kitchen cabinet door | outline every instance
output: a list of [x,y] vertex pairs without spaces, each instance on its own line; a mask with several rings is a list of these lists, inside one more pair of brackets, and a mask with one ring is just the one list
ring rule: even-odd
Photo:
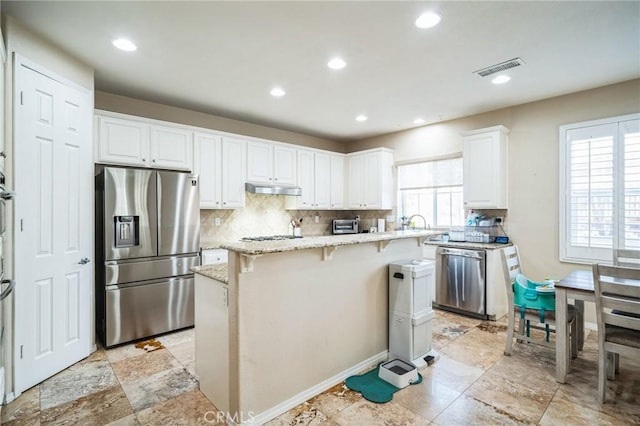
[[199,177],[200,209],[213,209],[221,207],[221,185],[222,169],[221,164],[222,138],[216,135],[201,133],[196,133],[194,137],[194,171]]
[[344,178],[344,156],[340,155],[330,155],[330,207],[333,209],[339,209],[344,208],[344,189],[345,185]]
[[507,209],[507,139],[509,130],[502,125],[463,133],[463,156],[464,160],[463,171],[463,197],[465,209],[477,208],[482,209]]
[[322,153],[315,153],[314,172],[315,179],[314,186],[315,200],[314,207],[317,209],[329,209],[331,205],[331,159],[330,155]]
[[275,184],[290,185],[296,185],[296,150],[292,148],[277,145],[273,145],[273,181]]
[[246,163],[247,145],[245,140],[225,137],[222,141],[222,188],[221,192],[222,208],[235,208],[244,207],[245,203],[245,191]]
[[349,208],[356,209],[362,209],[363,207],[364,169],[364,156],[360,155],[348,157],[348,192]]
[[165,168],[177,170],[192,170],[193,150],[193,131],[165,126],[151,125],[150,132],[150,147],[151,167]]
[[98,116],[98,154],[97,158],[98,162],[144,167],[150,163],[149,154],[149,126],[147,123],[113,117],[103,116]]
[[389,150],[384,148],[348,155],[348,181],[349,207],[353,209],[363,210],[370,209],[391,209],[393,202],[393,153]]
[[381,167],[381,159],[377,152],[364,155],[363,172],[362,203],[364,208],[370,209],[374,208],[376,209],[381,207],[381,192],[382,188],[381,181],[382,177],[380,173]]
[[246,180],[250,182],[263,183],[273,183],[273,157],[271,144],[259,142],[251,141],[247,143],[247,173]]
[[316,182],[314,171],[314,151],[299,150],[297,153],[298,175],[298,180],[297,184],[301,187],[302,195],[296,198],[296,205],[298,209],[310,209],[315,207],[315,180]]

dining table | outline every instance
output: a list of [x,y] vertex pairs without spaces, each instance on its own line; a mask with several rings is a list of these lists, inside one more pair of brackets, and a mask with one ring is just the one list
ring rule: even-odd
[[577,340],[578,350],[582,350],[584,342],[584,301],[595,302],[593,273],[590,268],[589,270],[574,270],[564,277],[555,283],[556,299],[556,381],[560,383],[565,383],[569,369],[571,352],[569,346],[569,341],[567,334],[568,309],[567,304],[569,298],[574,299],[574,305],[576,309],[577,319]]

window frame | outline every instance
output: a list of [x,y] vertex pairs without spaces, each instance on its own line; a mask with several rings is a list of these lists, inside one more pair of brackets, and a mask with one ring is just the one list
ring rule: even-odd
[[[396,179],[396,192],[397,201],[396,205],[398,220],[401,216],[400,211],[405,209],[403,207],[404,200],[401,191],[405,190],[410,191],[429,189],[433,190],[433,207],[434,215],[437,215],[437,205],[436,201],[437,195],[437,189],[445,187],[456,187],[459,185],[448,185],[424,186],[408,188],[400,188],[399,179]],[[395,165],[397,176],[399,167],[424,163],[460,159],[462,163],[462,168],[464,168],[464,160],[462,151],[451,154],[398,162]],[[429,225],[434,229],[448,229],[452,226],[464,226],[464,222],[459,225],[441,226],[440,227],[434,223]],[[463,194],[464,184],[464,180],[460,185],[461,194]],[[464,213],[464,203],[463,205],[463,215]],[[404,210],[402,214],[406,214]]]
[[[624,198],[624,187],[621,183],[624,169],[623,163],[624,159],[619,153],[621,149],[621,123],[627,121],[640,120],[640,113],[630,114],[563,125],[559,127],[559,215],[559,260],[563,262],[591,264],[599,261],[610,262],[612,258],[612,250],[618,246],[620,231],[619,224],[624,211],[620,208],[620,200]],[[617,125],[617,130],[613,137],[613,191],[614,197],[613,206],[614,212],[612,216],[614,227],[612,249],[604,248],[590,247],[582,249],[571,249],[569,233],[571,229],[570,222],[571,210],[568,205],[568,199],[570,195],[568,185],[570,181],[571,166],[568,162],[571,158],[569,153],[570,145],[566,137],[569,131],[583,128],[613,124]]]

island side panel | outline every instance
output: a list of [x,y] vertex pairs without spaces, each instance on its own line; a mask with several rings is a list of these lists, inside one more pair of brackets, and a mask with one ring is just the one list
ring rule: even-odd
[[[253,272],[241,273],[230,279],[230,286],[236,285],[237,321],[237,364],[238,407],[241,412],[261,413],[388,349],[388,264],[405,259],[420,259],[423,251],[416,237],[392,241],[382,252],[377,242],[342,246],[326,261],[322,259],[323,249],[309,249],[263,255],[255,259]],[[240,256],[234,253],[231,263],[237,265]]]

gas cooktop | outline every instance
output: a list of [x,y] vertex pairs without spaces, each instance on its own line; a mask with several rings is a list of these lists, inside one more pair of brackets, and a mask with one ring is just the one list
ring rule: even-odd
[[285,235],[274,235],[270,236],[266,236],[248,237],[244,237],[240,240],[245,241],[269,241],[282,240],[295,239],[302,238],[301,236]]

